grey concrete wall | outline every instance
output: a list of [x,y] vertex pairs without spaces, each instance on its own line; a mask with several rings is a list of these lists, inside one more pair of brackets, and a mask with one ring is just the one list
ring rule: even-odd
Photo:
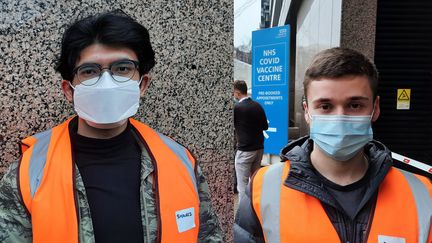
[[19,158],[17,141],[34,133],[42,131],[59,123],[74,113],[72,106],[65,100],[60,90],[60,75],[54,71],[56,57],[59,53],[61,36],[66,27],[75,20],[93,13],[120,8],[143,24],[149,29],[157,60],[157,64],[152,72],[152,83],[141,103],[141,107],[136,118],[147,123],[154,128],[170,136],[191,149],[200,162],[209,184],[214,204],[227,237],[227,241],[231,241],[231,228],[233,220],[233,195],[232,191],[233,155],[232,100],[231,96],[232,70],[233,4],[232,0],[212,1],[189,0],[185,1],[150,1],[130,0],[126,1],[92,0],[87,1],[75,0],[25,0],[21,1],[1,1],[0,8],[0,177],[4,173],[9,164]]
[[374,59],[376,27],[377,0],[342,0],[342,10],[341,41],[340,46],[350,48],[359,51],[372,60]]

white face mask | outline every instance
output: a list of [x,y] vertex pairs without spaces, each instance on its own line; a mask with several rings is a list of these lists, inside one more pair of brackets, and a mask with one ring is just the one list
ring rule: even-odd
[[140,94],[139,81],[131,80],[121,83],[115,81],[108,72],[104,72],[95,85],[89,86],[81,84],[77,85],[74,89],[74,107],[79,117],[87,121],[88,125],[98,128],[113,128],[122,125],[130,117],[136,114],[139,106]]

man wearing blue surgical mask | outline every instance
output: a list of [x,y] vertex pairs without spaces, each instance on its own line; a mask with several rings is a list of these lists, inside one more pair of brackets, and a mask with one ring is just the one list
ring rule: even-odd
[[306,121],[310,128],[310,135],[291,142],[281,152],[282,162],[262,169],[255,174],[238,211],[234,228],[235,243],[252,242],[423,242],[431,242],[432,195],[432,186],[428,179],[392,167],[391,153],[383,144],[373,139],[371,123],[377,120],[380,114],[379,96],[377,94],[378,73],[373,63],[360,53],[346,48],[332,48],[318,53],[306,71],[304,83],[305,100],[303,104]]
[[212,209],[207,184],[198,163],[188,149],[131,117],[137,113],[139,103],[150,83],[150,71],[155,64],[155,56],[147,29],[120,10],[91,16],[73,23],[65,32],[62,40],[61,53],[56,70],[62,75],[61,88],[67,100],[72,103],[77,114],[58,126],[22,140],[20,145],[22,156],[19,163],[14,163],[0,182],[0,242],[66,242],[70,243],[87,242],[138,242],[222,242],[222,236],[218,220]]

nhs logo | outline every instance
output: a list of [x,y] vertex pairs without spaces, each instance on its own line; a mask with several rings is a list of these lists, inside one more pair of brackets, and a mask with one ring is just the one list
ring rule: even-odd
[[278,35],[277,34],[276,38],[285,38],[287,35],[287,29],[280,29]]

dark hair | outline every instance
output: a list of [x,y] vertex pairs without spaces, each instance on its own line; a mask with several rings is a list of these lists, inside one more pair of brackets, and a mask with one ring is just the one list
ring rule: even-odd
[[364,55],[356,51],[346,48],[336,47],[338,48],[333,48],[322,51],[316,55],[306,71],[303,84],[304,86],[304,94],[307,95],[307,89],[310,82],[324,78],[338,78],[346,76],[367,76],[373,95],[374,100],[377,96],[378,82],[378,72],[374,64]]
[[114,11],[90,16],[76,22],[69,27],[65,32],[62,39],[61,54],[56,67],[56,71],[60,72],[63,79],[71,81],[73,78],[73,70],[82,50],[91,45],[97,43],[113,47],[125,47],[134,51],[138,58],[140,75],[148,73],[155,64],[155,55],[151,45],[148,30],[129,16],[119,9]]
[[245,81],[243,80],[236,80],[234,83],[234,89],[240,91],[241,94],[247,94],[247,85]]

